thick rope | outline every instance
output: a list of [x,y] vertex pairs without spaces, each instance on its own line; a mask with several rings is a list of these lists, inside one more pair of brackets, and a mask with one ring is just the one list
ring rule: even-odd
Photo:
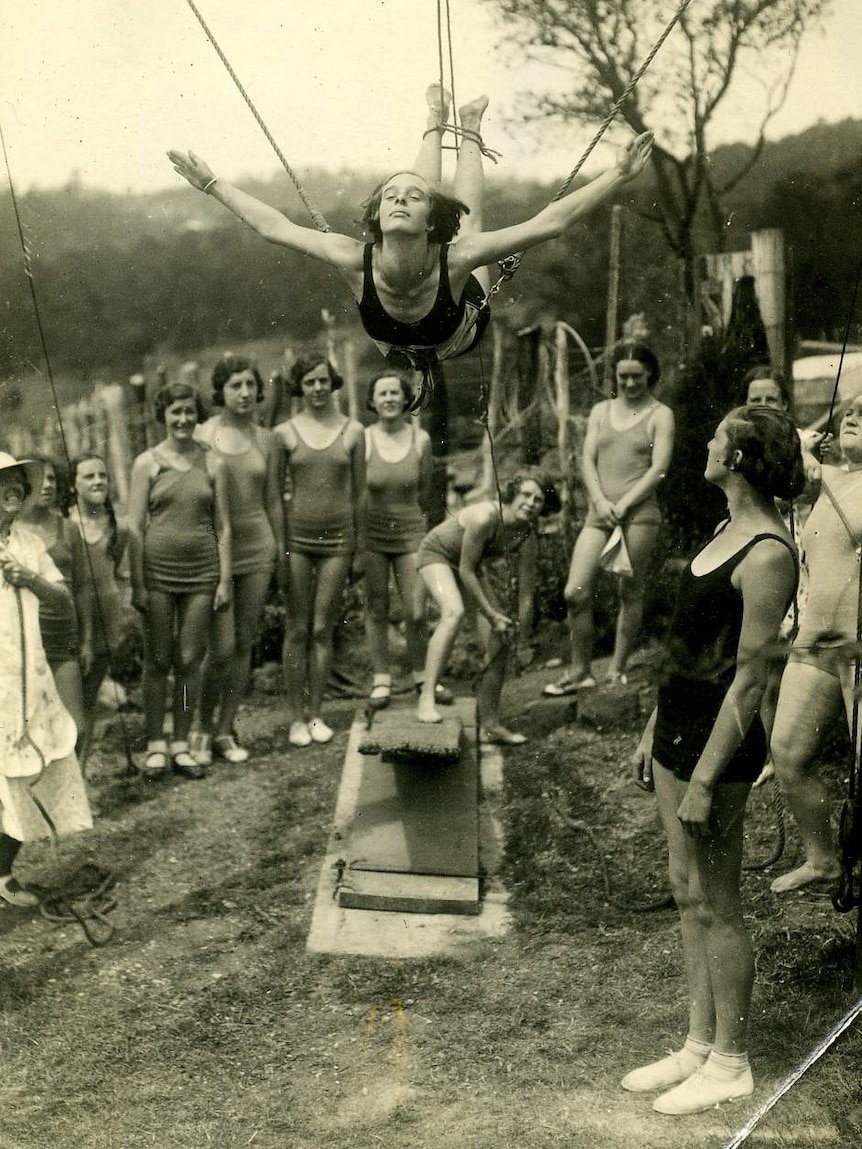
[[301,199],[316,228],[322,232],[330,232],[331,228],[323,215],[311,201],[299,179],[279,147],[238,77],[193,0],[187,0],[188,4],[255,119],[280,161]]
[[[566,194],[588,158],[599,142],[649,67],[665,42],[690,5],[691,0],[682,0],[676,12],[648,54],[641,66],[628,83],[620,96],[602,122],[583,154],[550,202],[556,202]],[[499,292],[503,284],[512,277],[519,268],[524,252],[518,251],[498,262],[502,272],[497,281],[490,289],[486,298],[486,302]]]

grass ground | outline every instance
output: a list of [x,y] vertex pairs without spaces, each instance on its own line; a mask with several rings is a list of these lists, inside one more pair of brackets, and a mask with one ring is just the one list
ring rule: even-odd
[[[21,857],[21,877],[49,886],[86,859],[111,867],[119,877],[116,939],[103,949],[91,949],[76,926],[58,927],[16,911],[2,912],[0,1144],[4,1149],[191,1149],[254,1146],[258,1149],[440,1149],[544,1149],[548,1147],[697,1149],[722,1146],[790,1069],[823,1037],[851,1002],[852,920],[835,915],[825,894],[804,892],[778,902],[767,890],[773,872],[748,871],[744,890],[759,957],[751,1050],[758,1088],[754,1098],[693,1119],[673,1120],[654,1115],[647,1100],[618,1089],[623,1072],[680,1041],[684,1019],[679,934],[674,911],[640,912],[665,894],[662,845],[653,801],[628,783],[624,765],[637,736],[636,721],[599,730],[577,722],[507,754],[503,801],[506,841],[504,872],[514,924],[505,938],[474,943],[456,958],[393,961],[306,953],[305,940],[337,790],[351,707],[341,706],[333,745],[288,753],[272,699],[252,698],[244,726],[255,733],[255,759],[245,767],[217,766],[205,782],[148,783],[125,775],[116,737],[107,736],[96,785],[102,810],[94,832],[52,847],[27,847]],[[812,1068],[762,1123],[747,1144],[800,1148],[862,1144],[860,1077],[862,1031],[857,1024]],[[749,859],[766,859],[774,842],[774,813],[764,792],[754,794],[749,819]],[[507,713],[521,712],[545,676],[532,671],[507,687]]]

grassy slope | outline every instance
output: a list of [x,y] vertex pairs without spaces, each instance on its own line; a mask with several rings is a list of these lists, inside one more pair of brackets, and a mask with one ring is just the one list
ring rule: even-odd
[[[6,1149],[246,1146],[310,1149],[543,1147],[718,1146],[746,1119],[753,1103],[670,1124],[650,1111],[648,1101],[619,1091],[621,1073],[679,1040],[683,992],[676,915],[632,911],[663,891],[661,844],[652,802],[627,784],[623,770],[635,733],[571,727],[508,757],[505,808],[508,852],[504,872],[516,924],[505,939],[478,944],[457,959],[392,961],[307,954],[303,945],[339,777],[345,734],[329,747],[282,755],[277,724],[252,717],[252,725],[275,736],[258,740],[259,756],[246,768],[218,767],[206,783],[148,785],[119,775],[120,755],[106,751],[99,786],[104,813],[92,835],[23,854],[22,874],[46,884],[87,856],[113,866],[121,878],[117,939],[103,950],[92,950],[74,927],[60,928],[5,912],[0,1143]],[[769,874],[750,873],[745,886],[760,957],[751,1048],[760,1099],[830,1027],[850,1001],[848,966],[852,922],[835,916],[823,894],[778,903],[768,893]],[[767,1142],[797,1147],[848,1144],[862,1042],[857,1026],[812,1070],[764,1123]],[[751,856],[766,856],[774,830],[766,799],[758,794],[750,815]],[[508,688],[515,711],[537,690],[539,677],[532,673]]]

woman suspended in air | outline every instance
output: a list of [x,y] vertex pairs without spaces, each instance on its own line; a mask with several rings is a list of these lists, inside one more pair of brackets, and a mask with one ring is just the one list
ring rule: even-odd
[[450,95],[436,83],[427,88],[428,122],[414,169],[401,169],[377,186],[365,204],[362,221],[370,242],[295,224],[278,211],[217,176],[198,155],[172,150],[167,153],[176,170],[195,188],[210,194],[267,240],[318,259],[340,271],[357,302],[363,327],[393,366],[419,368],[428,382],[437,363],[469,351],[479,343],[490,316],[487,301],[490,284],[487,264],[560,235],[643,170],[652,150],[652,133],[641,133],[619,152],[613,168],[548,206],[525,222],[495,231],[483,232],[483,147],[479,128],[489,100],[482,96],[460,108],[460,145],[452,198],[441,192],[441,139],[449,109]]

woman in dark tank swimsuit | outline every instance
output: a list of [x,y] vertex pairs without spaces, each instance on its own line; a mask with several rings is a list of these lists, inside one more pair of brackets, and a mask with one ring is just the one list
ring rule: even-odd
[[796,588],[798,569],[795,548],[775,505],[775,498],[793,498],[803,490],[805,478],[798,434],[788,415],[762,407],[735,408],[721,423],[709,445],[705,477],[726,494],[729,517],[682,575],[667,647],[668,662],[655,709],[635,754],[635,780],[646,789],[655,789],[668,844],[671,887],[680,913],[689,997],[688,1035],[682,1049],[627,1074],[622,1087],[635,1092],[662,1092],[652,1105],[659,1112],[675,1115],[699,1112],[754,1090],[745,1044],[754,974],[752,947],[743,919],[739,889],[745,804],[767,748],[759,710],[780,625]]
[[365,489],[365,445],[362,425],[341,414],[333,395],[343,382],[324,354],[311,354],[299,358],[290,369],[292,393],[303,398],[303,412],[278,425],[273,432],[285,455],[290,492],[286,507],[287,547],[289,558],[289,588],[283,650],[290,744],[296,747],[328,742],[334,733],[321,716],[322,702],[331,664],[333,636],[347,578],[356,553],[364,548],[362,506]]
[[436,83],[427,88],[428,124],[413,170],[400,169],[376,188],[364,206],[363,223],[372,243],[368,245],[345,235],[299,226],[274,209],[214,174],[207,164],[192,152],[168,151],[174,169],[196,189],[211,195],[267,240],[315,258],[341,271],[359,307],[362,322],[395,367],[414,366],[427,378],[437,362],[464,353],[476,345],[487,322],[488,264],[560,235],[634,177],[648,164],[653,134],[643,132],[618,153],[615,167],[552,203],[526,222],[492,232],[482,232],[484,184],[480,127],[489,100],[483,95],[460,108],[460,142],[452,198],[439,191],[442,169],[441,143],[451,96]]

